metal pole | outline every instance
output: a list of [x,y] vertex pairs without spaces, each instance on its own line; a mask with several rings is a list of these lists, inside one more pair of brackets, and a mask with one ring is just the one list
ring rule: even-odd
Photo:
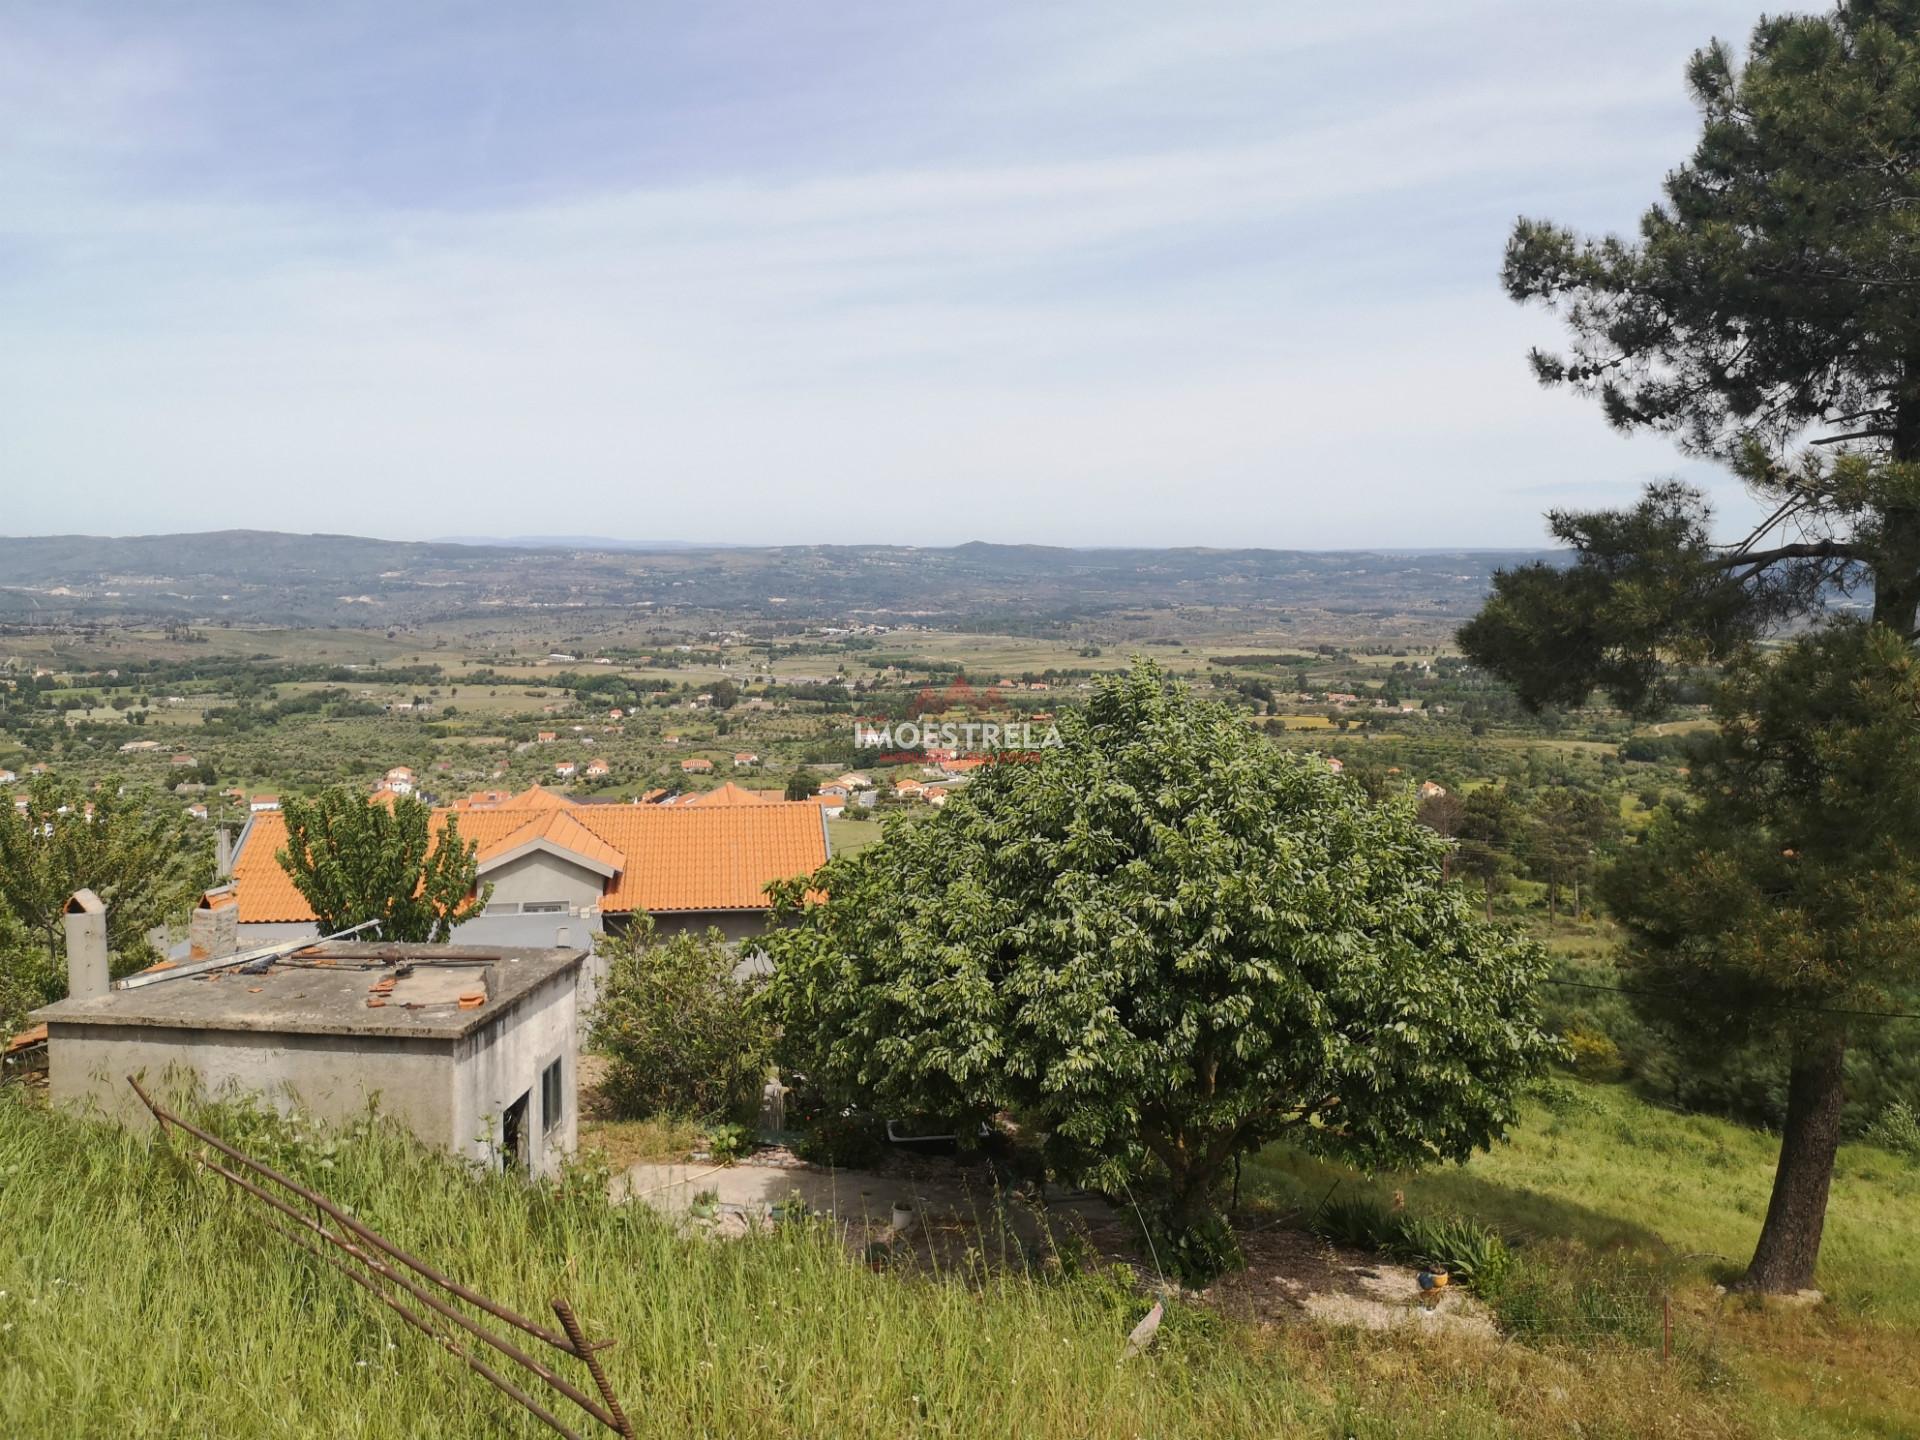
[[554,1298],[551,1305],[573,1345],[574,1353],[583,1360],[615,1421],[615,1429],[626,1440],[634,1440],[635,1430],[621,1406],[599,1360],[597,1352],[600,1347],[589,1343],[569,1303],[562,1298]]
[[[177,1128],[315,1207],[311,1218],[292,1204],[203,1153],[194,1157],[200,1165],[292,1220],[300,1228],[357,1261],[389,1285],[404,1290],[416,1300],[535,1375],[605,1426],[630,1440],[634,1433],[596,1354],[615,1342],[589,1342],[567,1302],[557,1300],[553,1304],[565,1327],[564,1335],[540,1326],[443,1275],[392,1244],[318,1194],[158,1105],[131,1075],[127,1081],[166,1134]],[[354,1236],[490,1315],[583,1361],[606,1402],[604,1407],[533,1357],[421,1287],[375,1254],[328,1228],[323,1217],[330,1218]],[[309,1245],[302,1245],[343,1270],[561,1433],[573,1434],[523,1392],[401,1305],[393,1294]]]

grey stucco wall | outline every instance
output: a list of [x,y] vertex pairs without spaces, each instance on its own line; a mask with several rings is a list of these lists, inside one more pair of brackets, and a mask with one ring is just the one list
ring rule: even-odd
[[605,883],[600,875],[568,863],[556,856],[543,852],[533,852],[489,871],[481,880],[493,886],[492,903],[514,903],[564,901],[573,909],[592,908],[599,904]]
[[[578,1018],[575,976],[567,973],[537,988],[506,1014],[456,1043],[453,1115],[455,1151],[493,1168],[501,1165],[500,1143],[504,1111],[521,1095],[528,1095],[529,1169],[536,1174],[553,1174],[577,1145],[577,1098]],[[541,1072],[556,1059],[561,1063],[562,1113],[551,1131],[542,1110]]]
[[52,1101],[140,1125],[151,1118],[125,1081],[129,1074],[140,1076],[144,1085],[171,1089],[195,1079],[210,1096],[238,1090],[259,1094],[282,1110],[300,1109],[325,1120],[348,1121],[362,1114],[376,1096],[382,1113],[395,1117],[424,1142],[441,1147],[455,1146],[454,1057],[451,1042],[368,1036],[305,1035],[138,1026],[73,1025],[55,1022],[50,1026],[49,1084]]
[[655,934],[663,936],[687,932],[704,933],[710,926],[720,929],[724,938],[732,942],[754,938],[766,932],[768,922],[767,913],[758,911],[717,911],[713,912],[672,912],[655,916]]

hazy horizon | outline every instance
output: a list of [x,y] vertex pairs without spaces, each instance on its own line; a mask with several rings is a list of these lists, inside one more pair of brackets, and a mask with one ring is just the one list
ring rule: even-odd
[[1284,553],[1407,556],[1462,553],[1523,555],[1561,552],[1563,548],[1550,545],[1453,545],[1407,546],[1377,544],[1298,546],[1191,544],[1148,545],[983,540],[974,536],[929,544],[882,539],[840,538],[824,541],[791,541],[755,543],[728,540],[692,541],[671,538],[637,539],[614,536],[536,536],[431,535],[418,538],[337,530],[291,531],[248,526],[184,531],[116,531],[94,530],[19,532],[0,531],[0,541],[83,539],[130,541],[232,534],[271,534],[387,543],[530,549],[596,549],[640,553],[678,553],[728,549],[753,550],[831,546],[853,549],[890,548],[948,550],[974,545],[1063,550],[1090,553],[1139,550],[1272,551]]
[[699,536],[691,545],[1032,543],[1068,546],[1391,550],[1542,549],[1546,507],[1617,504],[1648,479],[1677,474],[1709,486],[1733,526],[1751,510],[1735,484],[1658,438],[1615,435],[1590,402],[1537,389],[1524,352],[1558,339],[1549,317],[1511,305],[1496,282],[1501,246],[1516,214],[1629,231],[1699,129],[1681,79],[1688,54],[1714,37],[1742,43],[1759,10],[1748,0],[1631,0],[1599,10],[1480,0],[1441,9],[1390,0],[1343,9],[1246,3],[1192,10],[1075,2],[917,13],[895,6],[580,7],[565,14],[349,4],[310,12],[228,3],[13,10],[0,24],[0,476],[11,531],[147,534],[239,528],[424,538],[454,534]]

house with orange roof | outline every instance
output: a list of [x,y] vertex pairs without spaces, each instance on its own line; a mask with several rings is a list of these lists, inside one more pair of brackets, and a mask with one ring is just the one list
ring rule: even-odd
[[928,786],[922,782],[910,779],[905,779],[895,783],[894,792],[896,796],[903,799],[916,800],[924,799]]
[[585,774],[590,778],[602,778],[610,775],[610,766],[607,760],[603,758],[595,758],[588,763]]
[[737,768],[745,768],[759,764],[759,758],[756,753],[743,751],[733,754],[733,765]]
[[541,731],[537,733],[537,743],[544,744],[554,743],[558,738],[556,732],[548,731]]
[[[476,843],[480,882],[492,886],[487,910],[456,928],[456,942],[489,944],[590,944],[593,932],[624,929],[636,915],[647,914],[661,932],[717,926],[731,938],[747,938],[763,929],[771,912],[765,889],[771,882],[810,874],[828,859],[829,847],[821,805],[776,798],[757,802],[677,805],[581,803],[537,786],[510,798],[434,808],[430,822],[436,833],[455,823],[462,841]],[[314,912],[274,858],[288,840],[285,815],[274,811],[252,814],[237,843],[231,871],[242,947],[315,933]],[[555,941],[561,927],[571,939]]]
[[710,773],[713,769],[713,764],[711,760],[698,757],[691,757],[680,762],[680,767],[684,773]]
[[277,812],[281,809],[279,796],[269,793],[253,795],[249,802],[249,809],[251,813],[272,812]]
[[556,764],[554,768],[556,775],[562,778],[571,778],[576,774],[578,768],[576,762],[570,761],[564,761]]

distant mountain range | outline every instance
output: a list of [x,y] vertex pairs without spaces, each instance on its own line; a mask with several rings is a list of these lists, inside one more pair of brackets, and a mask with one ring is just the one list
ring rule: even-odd
[[574,549],[610,552],[641,552],[659,553],[735,548],[724,543],[701,543],[669,540],[657,541],[636,541],[600,536],[528,535],[509,537],[464,536],[441,537],[427,543],[502,548],[533,549]]
[[1454,620],[1476,609],[1495,569],[1550,554],[1505,550],[1291,551],[1260,549],[1082,549],[975,542],[948,547],[866,545],[739,547],[631,543],[586,537],[523,537],[516,540],[404,542],[339,535],[224,531],[139,537],[44,536],[0,540],[0,620],[16,623],[118,617],[259,624],[381,626],[524,609],[620,607],[719,612],[780,622],[842,618],[1031,630],[1110,613],[1220,608]]

